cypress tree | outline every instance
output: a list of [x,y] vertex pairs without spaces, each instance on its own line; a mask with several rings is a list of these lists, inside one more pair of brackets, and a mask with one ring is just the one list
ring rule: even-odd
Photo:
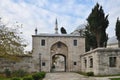
[[108,37],[106,33],[106,28],[107,28],[109,23],[108,19],[108,15],[105,16],[105,14],[102,8],[102,6],[101,6],[97,3],[94,8],[93,8],[91,13],[90,14],[87,19],[88,23],[90,26],[90,31],[94,36],[95,34],[95,36],[97,43],[97,47],[102,47],[106,45],[104,44],[108,42],[107,41]]
[[115,31],[116,29],[116,35],[118,42],[118,46],[120,49],[120,22],[119,18],[117,18],[116,27]]
[[85,50],[86,48],[86,52],[92,50],[90,49],[95,49],[97,46],[97,44],[95,36],[91,33],[89,28],[90,28],[89,24],[87,24],[85,30],[85,35],[84,35],[86,39],[85,40],[86,45],[85,43],[86,47]]
[[67,33],[64,27],[61,27],[61,33],[63,34],[67,34]]

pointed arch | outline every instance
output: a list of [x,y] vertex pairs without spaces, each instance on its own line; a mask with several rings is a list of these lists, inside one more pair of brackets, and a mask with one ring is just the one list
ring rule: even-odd
[[57,42],[52,45],[50,51],[51,49],[51,53],[52,55],[57,54],[62,54],[66,56],[67,56],[68,50],[68,48],[66,44],[60,41]]
[[[62,54],[56,54],[52,56],[52,68],[51,68],[52,69],[52,72],[54,71],[55,72],[55,71],[65,71],[66,72],[66,56]],[[54,69],[54,70],[53,70]]]
[[68,59],[68,48],[66,44],[60,41],[59,41],[55,43],[51,46],[50,50],[51,48],[51,54],[50,52],[51,56],[51,71],[53,68],[52,69],[53,66],[53,61],[55,56],[60,56],[64,58],[64,71],[67,71],[68,65],[67,67]]

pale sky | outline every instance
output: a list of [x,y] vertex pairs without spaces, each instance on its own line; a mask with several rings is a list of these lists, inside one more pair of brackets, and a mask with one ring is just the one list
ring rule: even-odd
[[109,38],[110,37],[115,35],[114,29],[115,31],[115,26],[117,17],[120,17],[120,0],[0,0],[0,16],[5,24],[15,24],[16,20],[18,23],[19,24],[23,24],[23,27],[21,31],[23,32],[23,33],[22,37],[27,41],[25,42],[29,43],[27,48],[24,50],[26,50],[30,51],[32,48],[32,36],[30,36],[35,34],[35,32],[34,31],[37,26],[38,30],[38,33],[54,33],[55,21],[56,17],[58,19],[58,23],[59,31],[62,26],[67,30],[68,34],[69,33],[73,32],[79,25],[86,23],[86,20],[92,9],[95,5],[97,2],[101,5],[103,6],[104,11],[106,15],[109,14],[109,18],[108,16],[109,21],[109,25],[107,29],[107,33],[109,34]]

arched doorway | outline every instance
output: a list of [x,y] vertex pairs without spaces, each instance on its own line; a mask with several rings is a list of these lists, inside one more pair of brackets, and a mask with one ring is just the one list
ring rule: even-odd
[[57,42],[51,46],[51,71],[55,71],[53,72],[58,71],[67,71],[68,65],[68,48],[64,43],[60,42]]
[[56,72],[57,71],[66,71],[66,56],[65,56],[61,54],[56,54],[52,56],[52,71]]

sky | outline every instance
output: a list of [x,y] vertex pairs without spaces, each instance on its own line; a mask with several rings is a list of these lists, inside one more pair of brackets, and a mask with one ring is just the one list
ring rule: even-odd
[[[25,49],[25,50],[30,51],[32,50],[32,35],[36,34],[35,33],[35,28],[39,29],[38,30],[38,33],[55,33],[54,29],[55,27],[55,19],[57,18],[58,22],[59,34],[60,32],[60,28],[63,27],[67,30],[67,33],[70,33],[74,31],[79,25],[84,24],[87,22],[86,20],[89,15],[90,14],[92,9],[95,5],[98,2],[103,8],[106,15],[109,14],[109,18],[108,16],[109,21],[109,25],[107,29],[107,34],[108,32],[109,37],[115,36],[115,26],[117,18],[118,17],[120,17],[120,0],[0,0],[0,17],[2,18],[2,22],[5,24],[9,24],[22,26],[22,28],[23,29],[19,30],[23,32],[22,36],[28,44],[28,45]],[[11,25],[10,27],[12,27]]]

